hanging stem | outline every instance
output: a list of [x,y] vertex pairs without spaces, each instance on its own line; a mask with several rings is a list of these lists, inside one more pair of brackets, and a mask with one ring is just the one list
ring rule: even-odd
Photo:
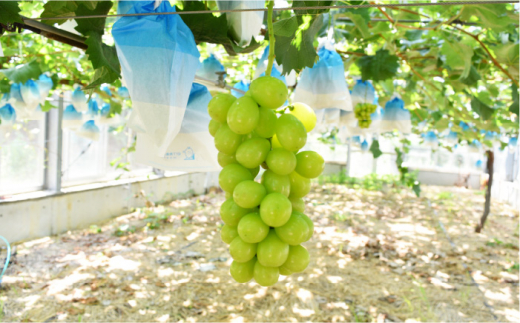
[[270,0],[267,6],[268,8],[268,15],[267,20],[268,24],[269,40],[269,47],[268,64],[265,72],[266,76],[270,76],[274,61],[275,55],[274,48],[275,50],[275,40],[273,24],[273,17],[272,19],[274,4],[274,0]]

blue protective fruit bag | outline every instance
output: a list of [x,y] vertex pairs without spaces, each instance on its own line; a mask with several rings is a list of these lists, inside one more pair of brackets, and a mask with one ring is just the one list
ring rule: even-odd
[[213,139],[209,132],[208,127],[210,121],[210,117],[207,111],[207,106],[212,97],[207,88],[201,84],[193,83],[190,94],[188,103],[180,131],[173,141],[169,144],[166,151],[162,156],[158,156],[157,150],[152,143],[152,139],[146,135],[138,135],[137,139],[135,156],[137,162],[152,166],[160,169],[189,172],[211,171],[215,171],[220,169],[217,158],[218,153],[213,144]]
[[[192,32],[181,19],[180,15],[150,15],[123,17],[114,23],[112,31],[124,79],[132,100],[133,107],[128,125],[139,134],[146,134],[156,148],[158,156],[164,156],[173,139],[179,133],[186,108],[190,91],[199,62],[199,53]],[[163,1],[155,8],[156,1],[119,1],[118,13],[132,14],[139,13],[172,12],[176,10],[167,1]]]
[[404,101],[398,97],[394,97],[394,98],[387,102],[385,106],[383,117],[381,123],[381,133],[386,132],[391,132],[396,129],[402,133],[411,133],[411,118],[410,113],[404,106]]
[[316,110],[328,108],[334,108],[347,111],[352,111],[352,104],[349,90],[346,81],[344,71],[344,65],[340,55],[334,51],[333,47],[325,45],[320,48],[318,52],[319,58],[318,62],[311,68],[304,69],[295,90],[294,97],[294,102],[300,102],[305,103]]

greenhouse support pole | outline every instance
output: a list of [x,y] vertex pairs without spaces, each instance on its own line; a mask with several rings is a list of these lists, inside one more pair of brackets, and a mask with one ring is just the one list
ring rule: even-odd
[[487,186],[485,197],[485,201],[484,212],[479,224],[478,224],[474,232],[480,233],[483,228],[487,218],[490,212],[491,192],[492,185],[493,181],[494,163],[494,152],[491,150],[487,150],[487,168],[489,176]]
[[58,99],[58,108],[52,109],[46,114],[46,126],[45,141],[46,153],[47,153],[44,183],[44,189],[55,192],[61,192],[62,162],[62,124],[63,108],[64,104],[62,95],[60,95]]
[[346,176],[349,177],[350,177],[351,159],[351,145],[352,137],[349,137],[348,141],[347,150],[346,170]]

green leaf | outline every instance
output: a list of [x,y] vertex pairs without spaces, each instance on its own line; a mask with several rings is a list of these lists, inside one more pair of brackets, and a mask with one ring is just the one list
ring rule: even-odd
[[[77,9],[75,11],[76,16],[95,15],[105,15],[109,12],[112,7],[113,3],[110,1],[103,1],[97,2],[97,6],[93,8],[89,1],[77,1],[78,5]],[[105,26],[106,18],[91,18],[89,19],[76,19],[77,26],[74,28],[79,32],[86,36],[94,32],[98,34],[103,35]]]
[[298,22],[296,17],[291,17],[291,18],[278,21],[273,24],[273,30],[274,34],[278,36],[289,37],[293,37],[294,34],[298,28]]
[[505,5],[497,4],[482,4],[480,5],[476,5],[464,6],[462,11],[461,20],[469,21],[472,16],[477,17],[480,23],[486,27],[493,30],[497,32],[503,31],[510,24],[514,22],[507,14],[507,9]]
[[[10,83],[8,79],[6,78],[0,80],[0,93],[6,93],[10,91]],[[0,71],[0,75],[1,77],[1,73]]]
[[379,147],[379,144],[378,140],[373,140],[371,146],[370,145],[370,150],[372,153],[374,158],[376,159],[382,155],[382,152]]
[[470,71],[467,77],[463,78],[462,77],[458,80],[464,84],[471,86],[476,84],[481,78],[480,74],[479,74],[477,69],[472,65],[470,69]]
[[367,22],[360,14],[356,14],[351,12],[347,12],[345,15],[352,20],[352,21],[358,29],[362,36],[366,38],[367,37],[371,36],[371,34],[368,28]]
[[57,107],[51,104],[50,101],[46,100],[45,100],[44,104],[42,105],[44,106],[40,105],[42,113],[43,112],[47,112],[54,108],[58,108]]
[[328,0],[314,1],[316,0],[306,1],[301,0],[297,1],[293,1],[292,6],[294,12],[296,16],[309,15],[315,15],[329,11],[329,9],[310,9],[298,10],[298,7],[302,7],[325,6],[331,6],[334,1]]
[[412,187],[413,192],[415,193],[417,197],[419,197],[421,192],[421,190],[420,183],[414,183]]
[[[61,17],[76,16],[75,11],[78,7],[76,1],[48,1],[43,6],[44,10],[40,16],[40,17],[44,18],[53,17]],[[42,20],[42,22],[50,25],[54,25],[56,23],[61,25],[67,21],[67,19],[62,19],[60,20]]]
[[106,45],[107,44],[102,43],[101,35],[92,31],[90,32],[86,41],[85,42],[88,46],[86,53],[93,66],[96,70],[104,68],[104,71],[97,73],[97,79],[103,77],[104,83],[111,83],[120,78],[120,66],[115,47]]
[[244,54],[249,53],[260,47],[262,44],[255,41],[254,37],[253,37],[252,36],[251,42],[246,47],[242,47],[238,46],[235,42],[230,39],[228,43],[223,45],[228,54],[233,56],[239,54]]
[[506,44],[497,46],[494,50],[495,54],[496,54],[496,58],[499,63],[504,64],[508,66],[519,66],[519,44],[509,43],[511,44]]
[[14,68],[0,70],[0,76],[4,76],[13,82],[18,83],[20,82],[23,83],[30,79],[37,79],[42,73],[39,65],[36,60],[31,61],[31,62],[13,67]]
[[[317,55],[313,44],[314,39],[322,24],[323,17],[320,15],[315,18],[308,16],[303,16],[297,29],[292,32],[291,36],[283,36],[275,33],[276,43],[275,50],[276,60],[278,64],[283,65],[283,74],[287,74],[292,70],[299,72],[305,67],[312,67],[316,61]],[[276,24],[285,24],[294,27],[294,22],[289,22],[282,20],[275,23]],[[289,18],[298,21],[296,17]],[[283,32],[284,35],[288,35],[288,32]],[[280,26],[277,26],[278,30],[280,30]]]
[[[230,40],[228,36],[228,29],[226,15],[223,14],[217,17],[210,13],[197,14],[181,15],[183,22],[189,27],[193,34],[196,42],[206,42],[218,44],[229,44]],[[177,6],[176,10],[179,12],[186,11],[200,11],[207,10],[203,2],[195,1],[183,1],[184,7],[181,11]]]
[[366,81],[366,80],[381,81],[391,78],[395,76],[399,65],[398,61],[398,57],[390,54],[388,50],[379,49],[376,53],[376,55],[369,55],[359,58],[356,62],[361,71],[363,80]]
[[473,96],[471,100],[471,107],[473,111],[479,115],[482,120],[488,120],[493,115],[494,111],[494,110],[474,96]]
[[109,115],[121,114],[122,110],[122,105],[119,103],[113,100],[111,100],[110,103],[110,108]]
[[19,14],[21,10],[20,9],[18,5],[18,1],[0,1],[0,23],[5,24],[9,24],[17,22],[19,23],[23,23],[23,22]]
[[405,32],[405,38],[411,41],[415,41],[420,39],[422,36],[424,31],[422,30],[409,30]]
[[512,84],[512,96],[513,102],[509,108],[509,110],[510,112],[516,114],[518,117],[519,113],[519,100],[518,87],[514,84]]
[[94,75],[91,80],[90,84],[85,87],[85,90],[90,90],[87,94],[92,94],[92,90],[99,87],[101,84],[106,83],[111,83],[118,79],[120,77],[119,74],[116,74],[106,66],[103,66],[102,68],[96,69]]
[[446,64],[454,70],[462,70],[461,78],[464,79],[468,77],[471,70],[472,63],[473,49],[469,46],[459,42],[453,42],[445,41],[441,49],[441,53],[446,56]]
[[438,132],[442,132],[444,130],[449,128],[450,121],[448,118],[443,118],[433,124],[435,125],[433,125],[436,130],[438,130]]

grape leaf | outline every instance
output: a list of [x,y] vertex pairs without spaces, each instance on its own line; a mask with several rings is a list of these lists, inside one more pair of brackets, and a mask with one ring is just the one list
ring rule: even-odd
[[[43,5],[44,10],[40,16],[41,18],[48,17],[57,17],[76,16],[75,11],[78,7],[76,1],[48,1]],[[50,25],[54,25],[56,23],[61,25],[67,21],[67,19],[62,19],[60,20],[42,20],[42,22]]]
[[[322,14],[315,18],[308,16],[301,17],[301,24],[295,23],[298,27],[292,30],[287,29],[280,34],[275,33],[276,43],[275,50],[276,60],[279,65],[283,65],[283,74],[286,75],[292,70],[299,72],[305,67],[312,67],[316,61],[317,55],[313,43],[314,39],[322,24],[323,20]],[[294,28],[295,22],[289,22],[285,19],[277,22],[273,25],[281,24],[289,27]],[[279,31],[283,28],[279,25],[274,29]],[[291,17],[292,20],[298,21],[298,17]],[[291,36],[283,36],[289,34]]]
[[298,10],[299,7],[303,7],[326,6],[331,6],[334,1],[328,0],[314,1],[316,0],[308,1],[301,0],[299,1],[293,1],[292,6],[294,12],[297,16],[308,15],[315,15],[329,11],[329,9],[308,9]]
[[[106,15],[110,10],[113,4],[111,1],[102,1],[98,2],[94,9],[91,9],[93,4],[86,4],[90,1],[78,1],[78,6],[74,13],[78,16],[91,15]],[[75,28],[77,31],[86,36],[91,32],[95,32],[103,36],[105,26],[106,18],[92,18],[90,19],[76,19],[77,26]]]
[[395,76],[399,65],[398,61],[398,57],[390,54],[388,50],[379,49],[376,53],[376,55],[369,55],[361,57],[355,62],[360,69],[362,74],[362,78],[365,82],[367,80],[380,81],[385,80],[391,78]]
[[445,56],[447,65],[454,70],[462,70],[461,78],[464,79],[468,77],[471,69],[472,63],[471,59],[473,55],[473,49],[469,46],[459,42],[453,42],[445,41],[441,49],[441,53]]
[[497,32],[503,31],[510,24],[514,22],[507,14],[507,9],[505,5],[483,4],[481,5],[464,6],[460,19],[462,20],[469,21],[472,16],[476,16],[481,23],[486,27],[491,29]]
[[30,79],[37,79],[42,73],[40,66],[36,60],[31,61],[31,62],[13,67],[14,68],[0,70],[0,76],[4,76],[13,82],[17,83],[19,82],[24,83]]
[[258,43],[252,36],[251,42],[245,47],[241,47],[237,45],[236,44],[233,40],[229,39],[228,43],[223,45],[228,54],[232,56],[236,55],[240,53],[242,54],[249,53],[261,46],[261,43]]
[[[206,42],[218,44],[227,44],[231,41],[227,35],[228,31],[226,15],[223,14],[217,17],[210,13],[203,13],[199,14],[180,15],[183,21],[191,30],[197,43],[202,42]],[[198,11],[207,10],[203,2],[195,1],[183,1],[184,6],[182,11],[177,6],[176,11],[180,12],[185,11]]]
[[1,71],[0,74],[0,93],[6,93],[10,91],[10,83],[8,79],[7,78],[1,79]]
[[363,37],[369,37],[371,34],[368,28],[367,22],[360,14],[356,14],[352,12],[347,12],[345,15],[349,18],[350,18],[357,28]]
[[[87,40],[85,42],[88,46],[86,53],[93,66],[96,70],[93,80],[95,80],[95,86],[104,83],[111,83],[120,78],[120,66],[115,47],[106,45],[102,42],[101,35],[93,31],[89,32]],[[87,88],[92,88],[94,84],[91,83]]]
[[494,110],[480,100],[474,96],[472,96],[471,101],[471,107],[473,111],[479,115],[482,120],[488,120],[493,115],[494,111]]
[[370,148],[371,153],[372,152],[374,160],[375,159],[376,159],[382,155],[382,152],[379,147],[379,143],[378,140],[373,140],[371,145]]
[[113,71],[106,66],[102,66],[101,68],[96,69],[94,74],[90,82],[84,89],[87,90],[91,90],[86,93],[91,94],[94,92],[92,90],[98,87],[102,84],[105,83],[111,83],[118,79],[120,77],[119,74],[114,73]]
[[18,1],[0,1],[0,23],[4,24],[8,24],[17,22],[19,23],[23,23],[23,22],[19,14],[20,10],[21,11],[18,5]]
[[479,74],[477,69],[472,65],[470,69],[470,71],[467,77],[463,78],[461,78],[458,80],[464,84],[471,86],[471,85],[475,85],[481,78],[480,74]]
[[512,113],[516,114],[518,117],[519,113],[519,99],[518,88],[514,83],[512,86],[512,96],[513,102],[510,106],[508,110]]

